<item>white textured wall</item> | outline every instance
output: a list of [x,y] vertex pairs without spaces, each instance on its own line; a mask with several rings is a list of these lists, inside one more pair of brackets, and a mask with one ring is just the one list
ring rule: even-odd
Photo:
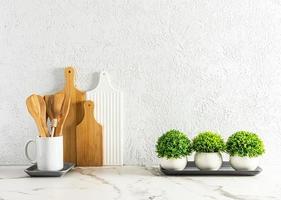
[[56,91],[63,87],[63,67],[70,64],[78,68],[77,82],[80,89],[92,89],[96,83],[96,71],[106,70],[111,74],[113,84],[126,94],[125,116],[126,116],[124,154],[125,164],[153,164],[157,162],[154,151],[154,145],[157,138],[162,132],[172,128],[178,128],[193,136],[196,132],[208,129],[218,131],[227,136],[237,130],[244,129],[260,133],[266,143],[267,151],[264,161],[268,164],[281,164],[280,154],[281,149],[281,0],[221,0],[181,0],[175,1],[157,0],[122,0],[118,1],[102,0],[98,1],[78,0],[69,1],[63,0],[0,0],[0,140],[0,164],[26,164],[23,154],[23,148],[25,141],[36,136],[35,126],[25,107],[25,98],[33,92],[44,94]]

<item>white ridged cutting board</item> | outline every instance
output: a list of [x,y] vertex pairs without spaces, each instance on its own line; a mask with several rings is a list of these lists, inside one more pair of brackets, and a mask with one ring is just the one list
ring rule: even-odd
[[97,86],[95,89],[86,92],[86,99],[94,101],[94,115],[97,121],[102,125],[103,129],[103,165],[123,165],[123,93],[113,88],[111,84],[109,76],[107,72],[101,72],[99,76],[99,81]]

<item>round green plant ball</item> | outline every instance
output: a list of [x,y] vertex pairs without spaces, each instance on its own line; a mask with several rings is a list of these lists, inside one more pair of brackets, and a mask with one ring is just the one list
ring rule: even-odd
[[213,132],[207,131],[208,132],[203,132],[197,135],[193,140],[193,145],[192,143],[193,149],[194,151],[204,153],[222,152],[225,151],[225,143],[222,137],[218,134]]
[[257,157],[261,155],[265,152],[265,150],[263,142],[259,137],[257,134],[245,131],[239,131],[230,136],[227,141],[226,145],[226,149],[230,156],[235,156],[246,157],[244,156],[253,157]]
[[191,143],[190,139],[184,133],[177,130],[170,130],[158,138],[158,140],[156,146],[156,152],[159,158],[164,158],[164,157],[168,159],[174,158],[175,159],[183,157],[188,155],[192,152]]

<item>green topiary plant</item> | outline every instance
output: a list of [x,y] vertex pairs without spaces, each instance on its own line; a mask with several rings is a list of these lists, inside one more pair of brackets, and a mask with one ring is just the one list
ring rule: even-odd
[[219,134],[208,131],[207,132],[203,132],[198,135],[193,139],[193,143],[192,146],[193,150],[197,152],[208,153],[217,152],[221,152],[225,151],[225,145],[224,141],[220,135]]
[[189,155],[192,151],[191,144],[191,142],[185,134],[177,130],[171,130],[159,137],[156,146],[156,154],[157,152],[159,158],[163,158],[164,157],[168,159],[173,158],[177,159],[178,158]]
[[227,141],[226,145],[226,149],[230,156],[238,156],[243,157],[247,156],[252,157],[256,157],[262,155],[265,151],[264,145],[262,140],[259,138],[257,134],[245,131],[239,131],[230,136]]

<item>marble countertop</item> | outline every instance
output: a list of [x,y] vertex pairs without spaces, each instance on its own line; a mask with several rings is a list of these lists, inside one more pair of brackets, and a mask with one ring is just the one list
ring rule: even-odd
[[24,173],[25,166],[2,166],[0,169],[0,200],[25,200],[36,199],[45,200],[50,199],[54,200],[58,199],[77,200],[95,199],[106,200],[135,200],[158,200],[162,199],[173,200],[185,199],[200,200],[268,200],[277,200],[281,199],[281,175],[278,171],[279,167],[266,168],[261,174],[253,177],[197,177],[193,176],[177,177],[166,176],[161,173],[157,167],[138,167],[134,166],[114,167],[84,168],[76,168],[63,177],[57,178],[31,178]]

